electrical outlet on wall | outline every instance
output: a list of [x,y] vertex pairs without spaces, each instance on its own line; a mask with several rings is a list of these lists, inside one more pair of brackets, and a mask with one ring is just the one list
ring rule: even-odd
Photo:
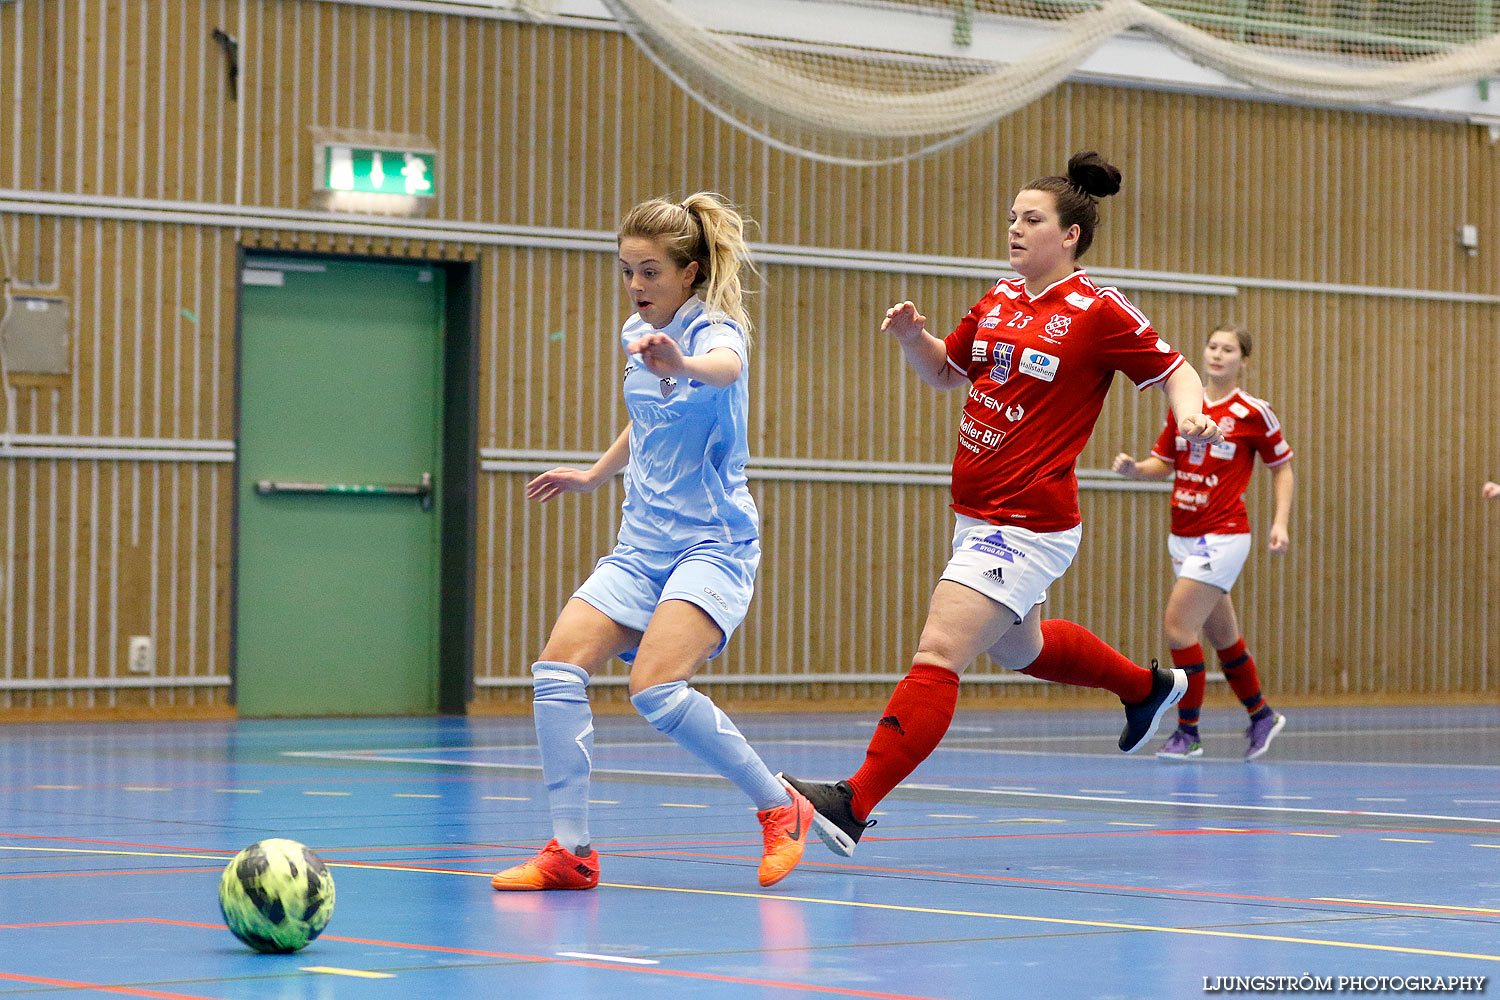
[[131,674],[152,674],[155,668],[154,645],[150,636],[133,636],[129,638],[128,655],[128,669]]

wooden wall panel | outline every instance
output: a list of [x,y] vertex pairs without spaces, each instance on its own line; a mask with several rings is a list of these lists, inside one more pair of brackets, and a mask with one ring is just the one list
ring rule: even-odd
[[[1125,169],[1085,265],[1238,280],[1236,297],[1149,289],[1128,293],[1193,362],[1215,322],[1242,319],[1259,338],[1246,387],[1274,404],[1298,453],[1292,552],[1275,559],[1257,547],[1235,596],[1269,691],[1304,697],[1494,697],[1500,668],[1500,506],[1479,503],[1478,484],[1500,475],[1500,311],[1495,305],[1400,297],[1402,289],[1500,295],[1500,203],[1495,151],[1483,129],[1452,123],[1068,84],[964,144],[912,163],[854,170],[795,158],[738,133],[681,93],[618,33],[303,0],[13,1],[0,7],[0,184],[18,191],[297,211],[310,205],[314,129],[339,128],[427,135],[442,157],[437,221],[611,232],[623,210],[645,197],[717,189],[746,209],[765,244],[1001,259],[1007,207],[1019,184],[1062,168],[1070,151],[1097,147]],[[313,231],[9,212],[0,215],[10,279],[70,296],[76,324],[73,374],[16,388],[16,433],[194,441],[233,439],[235,261],[239,246],[481,263],[480,444],[487,449],[601,451],[623,425],[616,335],[625,307],[611,254]],[[227,465],[0,460],[1,678],[83,679],[118,672],[131,629],[153,628],[176,676],[209,676],[226,670],[231,500]],[[758,328],[751,364],[752,453],[765,458],[939,464],[950,460],[961,397],[922,387],[876,330],[885,307],[911,297],[944,333],[984,290],[984,280],[769,263],[752,306]],[[755,480],[767,532],[761,582],[750,620],[710,674],[899,673],[910,655],[951,531],[942,487]],[[559,607],[613,540],[619,487],[537,508],[521,500],[522,472],[480,476],[477,664],[482,682],[522,681]],[[1158,623],[1167,588],[1165,494],[1086,491],[1084,547],[1048,611],[1077,618],[1137,659],[1163,655]],[[1118,380],[1080,465],[1103,469],[1117,450],[1142,454],[1156,437],[1165,401]],[[10,707],[119,704],[132,698],[217,707],[221,689],[8,693]],[[769,698],[885,695],[880,683],[733,689]],[[216,26],[240,38],[239,100],[232,99]],[[1270,517],[1269,477],[1258,472],[1250,499],[1258,528]],[[479,700],[525,704],[526,688],[484,686]],[[1477,256],[1455,245],[1461,223],[1480,226]],[[985,686],[984,691],[1035,693],[1033,685]]]
[[70,376],[29,381],[16,389],[19,433],[95,437],[232,440],[232,389],[236,280],[233,234],[222,230],[198,226],[8,215],[1,217],[16,263],[12,279],[21,291],[32,288],[69,298],[72,316]]
[[[204,709],[224,704],[222,680],[228,673],[229,543],[227,512],[231,509],[232,475],[228,465],[8,459],[0,469],[0,481],[6,489],[0,519],[15,526],[7,539],[7,587],[0,597],[0,618],[8,626],[0,638],[0,704],[9,709],[116,708],[131,706]],[[127,643],[132,634],[155,638],[156,677],[170,678],[184,686],[129,689],[110,685],[112,680],[139,681],[127,674]],[[11,685],[32,681],[74,686],[15,691]]]

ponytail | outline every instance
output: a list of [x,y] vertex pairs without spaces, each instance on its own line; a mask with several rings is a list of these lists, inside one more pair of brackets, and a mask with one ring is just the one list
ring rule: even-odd
[[709,312],[720,314],[735,322],[749,341],[752,324],[744,302],[747,293],[741,281],[741,271],[755,272],[744,233],[747,221],[722,197],[709,191],[689,195],[680,205],[656,198],[638,205],[627,214],[620,227],[618,238],[640,237],[658,242],[679,268],[696,261],[698,269],[693,288],[702,297]]

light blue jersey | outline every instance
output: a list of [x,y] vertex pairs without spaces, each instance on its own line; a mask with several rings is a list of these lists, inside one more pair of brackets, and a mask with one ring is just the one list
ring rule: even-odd
[[[699,297],[691,297],[661,332],[673,337],[685,356],[699,357],[720,346],[737,352],[745,368],[733,384],[720,389],[687,377],[659,378],[629,353],[623,383],[625,402],[631,420],[620,541],[644,550],[679,551],[704,541],[741,542],[759,538],[758,512],[747,485],[745,470],[748,459],[748,358],[744,335],[735,323],[721,316],[711,319]],[[621,334],[622,349],[654,329],[636,314],[624,324]]]

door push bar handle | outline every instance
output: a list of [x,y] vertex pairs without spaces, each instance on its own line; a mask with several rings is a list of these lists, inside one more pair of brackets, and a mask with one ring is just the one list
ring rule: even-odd
[[261,480],[256,483],[256,492],[261,495],[283,494],[312,495],[413,497],[419,499],[423,510],[430,510],[432,505],[433,485],[431,473],[423,472],[418,484],[357,484],[302,482]]

